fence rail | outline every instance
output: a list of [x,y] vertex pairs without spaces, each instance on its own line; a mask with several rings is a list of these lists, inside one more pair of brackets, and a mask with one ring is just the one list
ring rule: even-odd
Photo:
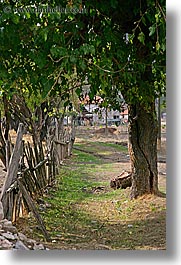
[[50,240],[41,217],[38,212],[35,201],[38,196],[43,195],[45,189],[53,184],[59,171],[59,167],[64,159],[71,155],[74,139],[74,127],[64,129],[58,135],[56,130],[53,131],[57,133],[52,134],[47,137],[46,141],[42,142],[41,141],[36,144],[23,141],[23,124],[19,124],[16,141],[10,160],[0,198],[3,206],[4,218],[5,218],[14,222],[20,217],[26,213],[32,211],[47,241]]

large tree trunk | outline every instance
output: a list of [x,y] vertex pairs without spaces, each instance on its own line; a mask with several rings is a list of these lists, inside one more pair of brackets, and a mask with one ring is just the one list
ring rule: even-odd
[[129,106],[129,121],[130,119],[129,128],[129,150],[131,162],[132,170],[132,184],[131,197],[134,198],[141,195],[151,193],[158,194],[158,183],[157,160],[157,123],[155,111],[154,101],[152,105],[149,109],[138,103]]

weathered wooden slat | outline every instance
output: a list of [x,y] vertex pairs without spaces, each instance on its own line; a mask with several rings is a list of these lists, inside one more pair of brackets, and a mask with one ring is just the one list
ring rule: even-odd
[[[47,180],[45,166],[46,160],[45,162],[41,164],[40,168],[40,172],[43,184],[43,187],[47,185]],[[43,149],[43,145],[41,141],[39,143],[39,152],[40,160],[39,164],[40,163],[45,160],[44,155]]]
[[6,218],[9,220],[13,220],[13,213],[15,204],[13,203],[15,202],[14,197],[15,199],[14,195],[14,191],[10,192],[7,194],[8,198],[8,209]]
[[31,146],[29,142],[27,142],[27,146],[28,156],[27,156],[30,161],[31,159],[32,166],[35,166],[36,164],[36,159],[34,151],[33,153],[33,148]]
[[50,159],[46,158],[45,159],[39,162],[40,163],[36,165],[33,169],[33,170],[37,170],[37,169],[45,164],[45,163]]
[[20,218],[20,214],[22,206],[22,193],[19,191],[17,195],[16,212],[15,210],[15,223],[18,218],[19,216]]
[[12,194],[14,195],[13,202],[13,206],[12,219],[11,218],[12,222],[14,222],[16,221],[16,214],[17,208],[18,194],[16,193]]
[[66,142],[61,141],[56,139],[56,140],[53,141],[57,144],[63,145],[66,145]]
[[42,232],[44,236],[47,241],[50,241],[50,237],[47,232],[43,221],[31,197],[26,189],[20,180],[18,180],[18,183],[23,196],[23,197],[28,205],[30,210],[32,211],[37,221]]
[[[29,168],[27,168],[24,170],[24,174],[26,174],[26,171],[29,171],[31,175],[31,177],[36,187],[37,191],[40,191],[42,187],[41,186],[37,177],[37,175],[34,169],[35,163],[34,155],[32,149],[29,144],[28,142],[28,145],[24,150],[26,158],[28,165]],[[32,156],[27,155],[29,154]]]
[[20,158],[22,154],[22,145],[23,129],[23,125],[24,124],[20,123],[18,129],[16,142],[14,148],[9,162],[9,166],[7,172],[2,190],[0,198],[2,202],[4,210],[6,211],[6,208],[8,208],[8,201],[6,192],[14,181],[17,179],[17,175],[18,171]]
[[38,190],[36,186],[35,181],[33,179],[30,171],[25,172],[27,173],[23,172],[24,173],[20,176],[22,176],[23,182],[27,190],[30,192],[30,193],[32,197],[34,193],[35,195],[38,191]]

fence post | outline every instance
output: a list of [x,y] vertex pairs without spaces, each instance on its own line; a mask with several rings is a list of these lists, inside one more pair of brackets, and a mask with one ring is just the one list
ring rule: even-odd
[[24,124],[20,123],[18,129],[16,142],[14,148],[9,162],[9,166],[7,171],[4,183],[1,194],[0,199],[2,201],[4,212],[5,217],[9,216],[8,215],[8,195],[6,192],[14,181],[17,179],[17,175],[19,166],[20,159],[22,154],[22,147],[23,129],[23,125]]

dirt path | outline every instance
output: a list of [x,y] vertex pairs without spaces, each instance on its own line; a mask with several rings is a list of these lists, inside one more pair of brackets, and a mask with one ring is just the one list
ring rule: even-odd
[[[124,132],[114,131],[106,135],[96,128],[80,127],[78,131],[72,157],[69,159],[65,160],[60,170],[60,176],[57,180],[56,186],[48,192],[48,194],[41,199],[38,206],[51,237],[51,243],[44,242],[41,233],[38,229],[33,217],[20,220],[18,224],[18,229],[21,228],[22,232],[30,237],[42,241],[49,249],[103,249],[107,250],[126,249],[149,250],[166,249],[166,199],[150,195],[142,197],[136,200],[129,200],[130,189],[122,190],[112,190],[109,186],[109,182],[111,177],[119,175],[122,170],[130,170],[130,164],[126,144],[128,135]],[[159,187],[162,192],[166,192],[166,164],[163,162],[159,164]],[[165,158],[164,145],[162,150],[162,158]]]
[[[95,155],[95,156],[103,159],[104,163],[112,161],[118,169],[118,174],[123,170],[130,170],[130,163],[129,156],[127,150],[128,140],[127,127],[119,127],[114,131],[110,132],[106,135],[104,132],[103,128],[89,127],[82,127],[77,128],[77,132],[75,145],[75,149]],[[166,190],[166,135],[165,130],[163,130],[162,137],[162,145],[160,150],[158,150],[158,163],[159,183],[161,190]],[[109,176],[115,176],[114,172]]]

